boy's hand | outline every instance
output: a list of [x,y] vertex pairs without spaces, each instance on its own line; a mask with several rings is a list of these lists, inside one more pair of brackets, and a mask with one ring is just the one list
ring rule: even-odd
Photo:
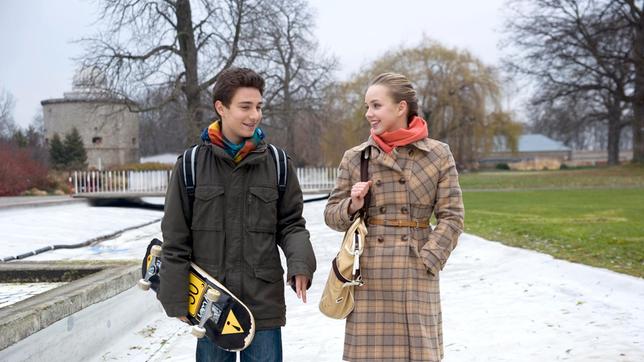
[[306,294],[306,290],[309,282],[309,278],[303,275],[295,275],[294,277],[295,289],[298,299],[302,299],[303,303],[307,303]]

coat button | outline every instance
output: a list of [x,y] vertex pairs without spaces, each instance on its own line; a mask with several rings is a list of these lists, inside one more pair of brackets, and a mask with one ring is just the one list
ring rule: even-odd
[[381,186],[382,185],[382,181],[381,180],[377,180],[375,184],[377,185],[375,186]]
[[402,176],[399,180],[399,181],[401,184],[405,184],[406,183],[406,179],[403,177]]
[[405,206],[404,205],[401,209],[401,213],[403,214],[407,214],[408,212],[408,208]]
[[406,235],[402,235],[401,238],[402,241],[406,241],[408,240],[408,236]]
[[379,210],[381,214],[387,213],[386,212],[386,207],[382,206],[381,206]]
[[377,238],[377,241],[380,243],[384,242],[384,237],[381,236]]

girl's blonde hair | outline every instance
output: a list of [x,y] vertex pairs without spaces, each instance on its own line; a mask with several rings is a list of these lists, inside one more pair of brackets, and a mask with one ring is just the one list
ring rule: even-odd
[[416,93],[411,83],[404,75],[395,73],[387,72],[379,75],[372,79],[369,84],[369,87],[375,85],[381,85],[387,87],[393,100],[397,103],[402,101],[406,101],[408,107],[407,118],[408,123],[416,116],[418,115],[418,101]]

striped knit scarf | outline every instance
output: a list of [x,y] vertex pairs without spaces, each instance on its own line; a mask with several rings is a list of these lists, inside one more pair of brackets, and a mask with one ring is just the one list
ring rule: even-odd
[[221,125],[220,121],[215,121],[202,131],[201,138],[204,141],[208,141],[224,149],[233,159],[235,163],[239,163],[252,151],[253,151],[265,136],[264,132],[259,127],[255,129],[253,136],[245,139],[242,143],[238,145],[231,142],[225,138],[221,130]]

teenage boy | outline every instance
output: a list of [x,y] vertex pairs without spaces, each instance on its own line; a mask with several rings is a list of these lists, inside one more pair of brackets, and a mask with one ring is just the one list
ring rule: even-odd
[[[185,185],[182,156],[176,163],[166,196],[164,217],[161,225],[164,241],[160,274],[161,286],[158,296],[167,314],[187,322],[189,262],[193,261],[222,283],[248,306],[254,315],[257,331],[251,345],[239,354],[242,361],[282,361],[281,326],[285,325],[284,281],[278,246],[284,251],[287,263],[287,280],[302,301],[306,303],[306,294],[316,267],[316,261],[302,214],[303,204],[302,193],[291,162],[287,163],[286,187],[278,188],[278,168],[259,126],[262,116],[264,79],[255,72],[246,68],[229,68],[221,73],[213,89],[214,108],[219,118],[203,132],[204,145],[198,147],[193,159],[196,177],[194,197],[190,197]],[[236,354],[221,350],[205,336],[197,341],[196,361],[236,361]]]

